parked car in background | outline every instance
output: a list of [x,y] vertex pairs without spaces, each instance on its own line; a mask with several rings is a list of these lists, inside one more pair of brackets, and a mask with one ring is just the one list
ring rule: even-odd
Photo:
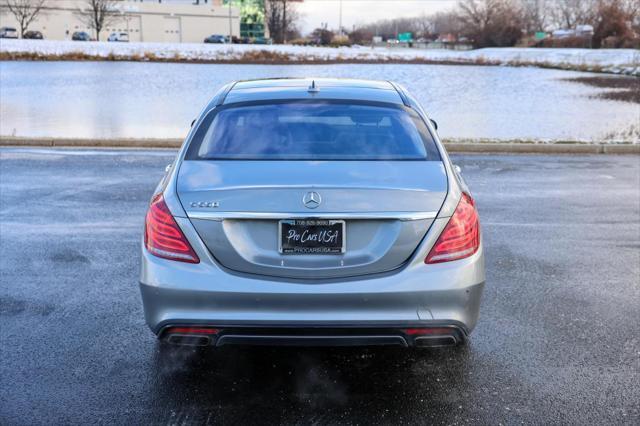
[[43,34],[39,31],[26,31],[23,37],[25,39],[35,39],[40,40],[44,39]]
[[75,41],[91,41],[91,37],[90,36],[87,32],[81,31],[77,32],[74,32],[72,35],[72,40]]
[[214,34],[209,36],[204,39],[204,43],[217,44],[223,44],[227,42],[227,38],[225,36],[217,34]]
[[262,37],[257,37],[253,40],[253,44],[264,45],[268,44],[272,44],[272,40],[268,38]]
[[16,29],[12,27],[1,27],[0,30],[0,38],[5,38],[16,39],[18,38],[18,34]]
[[129,37],[128,33],[124,32],[114,32],[109,35],[107,41],[112,42],[129,42]]
[[[189,136],[151,198],[142,245],[140,286],[147,324],[162,342],[179,345],[218,346],[237,344],[308,345],[395,345],[403,347],[453,346],[465,341],[477,322],[485,279],[484,258],[478,215],[474,201],[458,167],[453,165],[436,132],[436,126],[409,92],[397,84],[384,81],[327,79],[277,79],[233,82],[219,91],[195,122]],[[171,347],[161,342],[160,349],[171,353]]]

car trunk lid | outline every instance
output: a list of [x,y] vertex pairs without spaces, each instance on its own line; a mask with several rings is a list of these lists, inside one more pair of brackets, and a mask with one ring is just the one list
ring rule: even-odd
[[[438,161],[220,161],[191,160],[181,163],[177,184],[178,195],[194,227],[213,256],[224,266],[235,271],[280,277],[307,279],[324,279],[385,272],[399,267],[409,258],[423,238],[444,201],[447,190],[447,180],[444,165]],[[280,221],[288,219],[345,220],[344,252],[336,254],[288,254],[281,252]]]

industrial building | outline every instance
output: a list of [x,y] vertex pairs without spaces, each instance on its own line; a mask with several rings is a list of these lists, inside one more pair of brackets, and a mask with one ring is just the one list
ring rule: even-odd
[[[240,36],[240,11],[238,7],[225,5],[222,0],[201,1],[197,4],[130,0],[115,3],[112,17],[100,33],[99,40],[106,40],[112,32],[128,32],[130,41],[151,42],[171,42],[175,43],[192,42],[201,43],[205,37],[214,34]],[[49,0],[35,21],[29,26],[29,30],[41,31],[45,39],[58,40],[70,40],[74,32],[84,31],[96,38],[95,31],[83,19],[91,10],[86,0]],[[6,0],[0,0],[0,25],[18,28],[18,24],[6,6]]]

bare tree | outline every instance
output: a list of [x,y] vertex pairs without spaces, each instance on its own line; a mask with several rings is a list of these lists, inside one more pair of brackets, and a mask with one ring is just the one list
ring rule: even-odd
[[428,16],[423,13],[419,17],[415,18],[415,22],[414,27],[416,31],[415,38],[424,37],[428,36],[428,35],[433,33],[434,26],[430,16]]
[[640,3],[636,0],[623,0],[623,5],[628,15],[631,28],[636,34],[640,35]]
[[593,22],[594,17],[597,5],[597,0],[558,0],[552,3],[551,13],[554,23],[558,27],[568,29],[575,28],[576,25],[589,24]]
[[524,29],[529,34],[539,31],[545,31],[545,30],[549,24],[550,16],[551,0],[520,0],[520,5]]
[[274,41],[276,43],[280,42],[279,38],[281,33],[281,24],[282,26],[281,17],[281,3],[269,0],[265,0],[265,18],[268,28],[270,36]]
[[6,0],[6,7],[16,20],[20,29],[20,36],[24,38],[24,33],[27,31],[30,24],[35,21],[45,5],[46,0]]
[[112,24],[120,19],[120,14],[117,8],[118,4],[122,0],[84,0],[85,6],[76,13],[82,23],[96,32],[96,40],[100,41],[100,33],[102,29]]
[[445,34],[453,34],[458,35],[461,31],[461,25],[456,13],[450,11],[445,12],[439,12],[429,17],[431,22],[431,31],[434,36],[437,36]]
[[475,46],[480,47],[503,46],[512,46],[522,37],[522,29],[521,14],[512,0],[461,0],[458,4],[458,18],[463,26],[462,34],[472,40]]
[[633,23],[637,16],[638,10],[637,3],[624,0],[598,0],[592,25],[594,25],[593,46],[597,48],[602,46],[603,42],[606,38],[611,38],[611,42],[608,47],[625,47],[625,43],[634,38]]
[[328,26],[327,23],[323,23],[319,28],[314,29],[310,36],[312,41],[317,44],[325,46],[330,45],[335,35],[333,31],[328,30]]
[[284,43],[298,32],[297,23],[300,17],[295,4],[302,0],[266,0],[265,5],[266,12],[265,16],[271,37],[276,43]]

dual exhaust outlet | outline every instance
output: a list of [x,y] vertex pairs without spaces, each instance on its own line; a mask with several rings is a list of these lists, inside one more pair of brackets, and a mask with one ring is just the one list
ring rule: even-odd
[[429,327],[394,330],[388,330],[384,333],[373,331],[364,332],[363,329],[353,330],[343,330],[339,333],[324,333],[320,335],[315,334],[285,333],[279,329],[262,330],[258,333],[239,329],[225,330],[225,334],[221,335],[221,329],[206,327],[169,327],[161,334],[161,338],[173,345],[198,347],[211,346],[221,346],[229,344],[254,345],[311,346],[396,346],[426,348],[454,346],[463,341],[465,334],[457,327]]

